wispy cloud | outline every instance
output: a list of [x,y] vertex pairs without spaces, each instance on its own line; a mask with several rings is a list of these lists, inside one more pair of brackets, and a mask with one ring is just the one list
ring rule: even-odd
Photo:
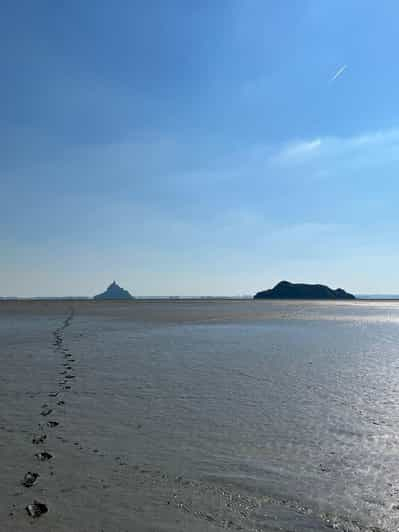
[[299,161],[304,159],[318,151],[322,143],[320,138],[305,141],[301,141],[290,143],[281,149],[271,158],[272,162],[283,162],[283,163]]
[[339,78],[345,71],[347,69],[347,65],[344,65],[340,67],[332,77],[330,80],[330,82],[332,82]]
[[372,132],[346,137],[324,137],[313,139],[305,139],[277,147],[267,160],[273,166],[293,167],[297,166],[302,168],[304,164],[316,165],[320,171],[325,163],[330,167],[338,168],[346,165],[351,168],[378,164],[385,165],[399,161],[399,129],[391,129]]

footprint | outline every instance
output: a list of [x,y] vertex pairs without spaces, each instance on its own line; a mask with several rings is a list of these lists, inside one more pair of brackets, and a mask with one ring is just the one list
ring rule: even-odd
[[26,506],[26,510],[29,515],[34,518],[38,518],[39,517],[43,514],[48,512],[48,508],[47,505],[36,500],[34,500],[33,503],[29,504]]
[[44,434],[40,436],[34,436],[32,439],[32,443],[35,444],[40,444],[44,442],[46,440],[47,436],[48,435]]
[[24,476],[22,483],[24,486],[29,488],[30,487],[34,484],[40,475],[37,473],[27,472]]
[[47,461],[53,458],[53,455],[52,455],[46,451],[41,451],[43,452],[36,453],[35,456],[39,461]]

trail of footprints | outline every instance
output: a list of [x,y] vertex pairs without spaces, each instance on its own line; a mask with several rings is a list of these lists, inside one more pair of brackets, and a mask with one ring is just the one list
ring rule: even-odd
[[[52,465],[53,455],[47,448],[48,439],[46,430],[58,427],[61,424],[53,418],[58,408],[64,408],[66,404],[65,395],[71,390],[75,378],[74,367],[75,360],[64,343],[64,331],[71,323],[74,316],[74,311],[72,308],[67,317],[59,328],[53,332],[54,340],[53,345],[54,353],[60,357],[62,362],[60,373],[60,378],[57,391],[48,393],[49,398],[47,403],[42,404],[39,414],[42,418],[42,422],[38,424],[38,432],[32,436],[31,443],[38,448],[34,454],[38,464],[48,462]],[[24,508],[28,515],[33,518],[37,518],[49,511],[46,503],[35,500]],[[21,481],[21,485],[25,488],[30,488],[40,481],[40,473],[33,471],[27,471]],[[59,435],[55,437],[64,443],[70,443],[68,439]],[[80,450],[85,450],[77,441],[71,443]],[[54,467],[49,465],[50,475],[54,475]],[[92,453],[99,453],[99,456],[105,456],[96,449],[92,449]],[[14,511],[10,511],[10,516],[14,515]]]
[[[49,462],[53,459],[52,453],[47,450],[47,429],[53,429],[59,426],[59,422],[53,418],[56,412],[57,408],[65,407],[64,395],[72,388],[72,382],[75,377],[73,365],[75,361],[71,354],[64,344],[64,330],[70,326],[75,311],[71,309],[67,317],[59,328],[53,332],[54,339],[53,346],[55,354],[60,356],[62,361],[61,379],[58,383],[58,390],[48,394],[48,402],[41,406],[40,415],[43,419],[38,425],[39,429],[37,433],[33,436],[31,441],[33,445],[38,447],[34,455],[38,463]],[[37,518],[48,512],[48,508],[46,504],[35,499],[32,503],[27,505],[25,509],[29,516],[33,518]],[[40,481],[40,473],[33,471],[28,471],[20,483],[26,488],[31,488],[35,483]],[[50,475],[54,474],[53,467],[50,465]]]

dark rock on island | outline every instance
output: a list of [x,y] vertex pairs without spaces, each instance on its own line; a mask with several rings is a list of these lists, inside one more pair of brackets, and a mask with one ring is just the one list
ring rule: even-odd
[[134,299],[132,295],[126,290],[121,287],[114,281],[111,285],[109,285],[105,292],[96,295],[93,299],[98,300],[122,300],[120,299],[127,300]]
[[280,281],[274,288],[256,293],[253,299],[300,299],[341,300],[339,299],[351,300],[355,299],[355,296],[340,288],[334,290],[325,285],[313,284],[296,284],[285,281]]

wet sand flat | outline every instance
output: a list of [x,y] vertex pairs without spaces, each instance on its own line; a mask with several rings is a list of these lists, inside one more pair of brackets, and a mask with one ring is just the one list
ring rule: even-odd
[[[399,311],[398,303],[366,302],[322,303],[233,301],[137,301],[124,303],[81,301],[4,301],[0,303],[1,400],[0,421],[0,529],[11,532],[28,530],[92,532],[214,530],[326,530],[333,526],[340,530],[396,530],[399,522],[399,471],[396,458],[399,441],[398,379]],[[32,516],[34,502],[44,514]]]

